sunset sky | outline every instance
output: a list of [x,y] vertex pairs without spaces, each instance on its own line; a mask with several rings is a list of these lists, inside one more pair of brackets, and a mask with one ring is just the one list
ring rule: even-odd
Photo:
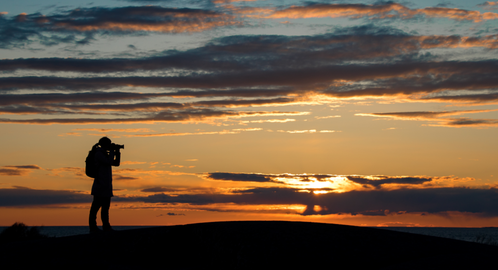
[[15,0],[0,4],[0,227],[23,221],[26,225],[87,225],[92,179],[84,174],[84,161],[89,150],[103,135],[124,146],[120,167],[114,167],[114,195],[110,212],[112,225],[167,225],[229,220],[294,220],[368,226],[434,226],[467,227],[498,226],[498,2],[444,1],[360,1],[152,0],[54,1]]

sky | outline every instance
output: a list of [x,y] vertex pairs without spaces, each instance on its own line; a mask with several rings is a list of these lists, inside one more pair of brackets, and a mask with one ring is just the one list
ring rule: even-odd
[[48,1],[16,0],[0,5],[0,227],[19,222],[32,226],[87,225],[92,179],[84,174],[85,158],[92,146],[104,135],[123,145],[121,165],[113,168],[114,195],[110,215],[112,225],[169,225],[232,220],[282,220],[332,223],[362,226],[408,226],[475,227],[498,226],[497,128],[498,124],[498,1],[404,1],[162,0]]

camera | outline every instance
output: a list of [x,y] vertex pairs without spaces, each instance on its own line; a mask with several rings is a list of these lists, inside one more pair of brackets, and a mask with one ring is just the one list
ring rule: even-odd
[[112,143],[110,148],[113,150],[115,150],[124,149],[124,145],[120,145],[118,144]]

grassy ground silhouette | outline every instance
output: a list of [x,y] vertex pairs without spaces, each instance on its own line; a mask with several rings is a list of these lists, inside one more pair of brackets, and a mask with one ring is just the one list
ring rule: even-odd
[[20,223],[16,222],[11,226],[3,230],[0,234],[0,242],[7,242],[27,240],[48,238],[48,237],[40,233],[39,227],[27,227],[24,223]]
[[112,269],[142,269],[146,268],[185,269],[213,268],[218,269],[293,269],[318,267],[355,267],[373,269],[461,269],[465,268],[480,269],[495,261],[498,247],[471,242],[371,228],[319,223],[275,221],[239,221],[237,222],[218,222],[147,228],[96,234],[44,239],[0,244],[0,253],[4,257],[2,265],[26,269],[43,265],[53,269],[87,269],[93,267]]

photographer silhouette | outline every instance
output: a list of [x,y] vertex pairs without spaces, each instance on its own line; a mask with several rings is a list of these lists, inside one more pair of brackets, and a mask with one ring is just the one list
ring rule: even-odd
[[112,180],[112,166],[119,166],[121,154],[119,150],[125,147],[122,145],[113,144],[109,138],[103,136],[98,143],[94,145],[92,150],[95,155],[96,175],[92,186],[91,195],[93,195],[93,200],[90,211],[89,220],[90,233],[101,232],[97,225],[97,213],[101,208],[101,213],[102,227],[104,231],[113,231],[113,230],[109,222],[109,211],[111,199],[113,195]]

